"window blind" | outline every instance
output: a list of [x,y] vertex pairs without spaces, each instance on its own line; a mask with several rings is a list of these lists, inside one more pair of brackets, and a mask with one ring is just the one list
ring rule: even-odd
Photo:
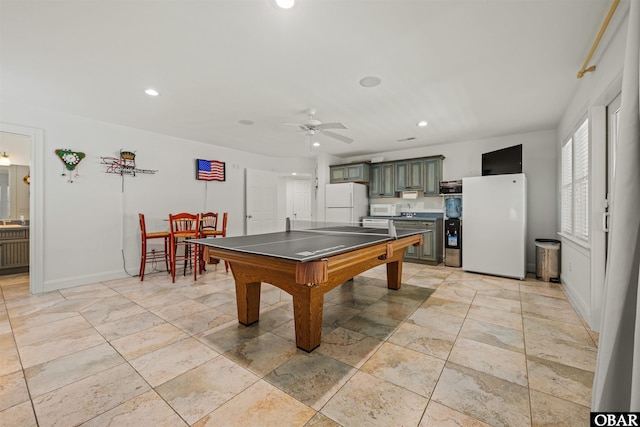
[[580,126],[574,135],[573,162],[574,210],[574,235],[579,238],[585,240],[589,240],[589,229],[588,225],[589,219],[589,202],[588,198],[589,188],[589,143],[588,120],[585,120]]
[[573,188],[572,183],[573,179],[572,168],[573,159],[572,152],[572,146],[573,142],[570,138],[562,148],[562,195],[561,218],[561,229],[563,233],[572,234],[573,230],[573,223],[572,219],[573,215],[572,211],[573,201]]

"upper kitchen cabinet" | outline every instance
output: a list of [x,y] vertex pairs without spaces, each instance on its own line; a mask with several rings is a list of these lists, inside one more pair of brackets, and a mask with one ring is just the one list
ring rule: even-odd
[[395,190],[399,192],[406,191],[424,191],[425,178],[424,177],[424,159],[415,159],[413,160],[408,160],[395,162]]
[[424,159],[424,169],[425,173],[424,192],[424,196],[437,196],[439,193],[439,186],[442,179],[442,165],[444,156],[437,156]]
[[370,167],[369,198],[392,197],[396,196],[394,185],[394,163],[378,163],[380,164],[375,164]]
[[355,163],[351,164],[330,166],[330,183],[356,182],[363,183],[368,183],[370,176],[370,168],[369,163]]

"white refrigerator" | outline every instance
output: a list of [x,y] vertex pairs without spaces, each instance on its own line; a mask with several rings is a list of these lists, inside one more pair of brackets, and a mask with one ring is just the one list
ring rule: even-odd
[[325,188],[325,218],[326,222],[341,223],[358,223],[362,221],[362,218],[368,215],[368,190],[366,185],[357,183],[339,183],[337,184],[327,184]]
[[526,277],[526,178],[524,174],[508,174],[463,178],[462,211],[463,218],[462,269],[467,271],[521,279]]

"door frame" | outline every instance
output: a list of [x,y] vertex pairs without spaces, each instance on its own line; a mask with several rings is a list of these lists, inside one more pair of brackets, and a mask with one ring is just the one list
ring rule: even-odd
[[44,292],[44,220],[43,216],[44,202],[44,131],[40,129],[18,125],[4,123],[0,122],[0,132],[11,133],[29,137],[30,141],[30,195],[29,206],[30,210],[29,251],[30,260],[29,265],[30,289],[31,294]]
[[622,73],[620,73],[603,92],[590,109],[590,166],[591,170],[590,183],[590,245],[590,308],[589,318],[585,319],[593,331],[599,332],[601,321],[605,281],[607,245],[607,235],[603,227],[603,217],[606,212],[606,207],[608,170],[607,166],[608,160],[608,151],[607,107],[620,94],[622,86]]

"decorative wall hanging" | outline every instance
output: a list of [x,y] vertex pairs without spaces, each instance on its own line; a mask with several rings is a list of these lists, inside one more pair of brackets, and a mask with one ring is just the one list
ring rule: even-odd
[[206,160],[196,159],[196,180],[213,181],[225,181],[225,163],[215,160]]
[[71,150],[69,149],[58,149],[54,151],[59,158],[60,158],[64,165],[62,176],[67,176],[67,170],[69,173],[69,177],[68,182],[72,184],[74,175],[73,172],[75,169],[75,177],[78,177],[79,175],[77,168],[81,160],[86,157],[85,153]]
[[115,174],[136,176],[136,174],[155,174],[157,170],[140,169],[136,167],[135,160],[135,152],[120,150],[120,158],[110,157],[101,157],[102,163],[108,165],[106,172]]

